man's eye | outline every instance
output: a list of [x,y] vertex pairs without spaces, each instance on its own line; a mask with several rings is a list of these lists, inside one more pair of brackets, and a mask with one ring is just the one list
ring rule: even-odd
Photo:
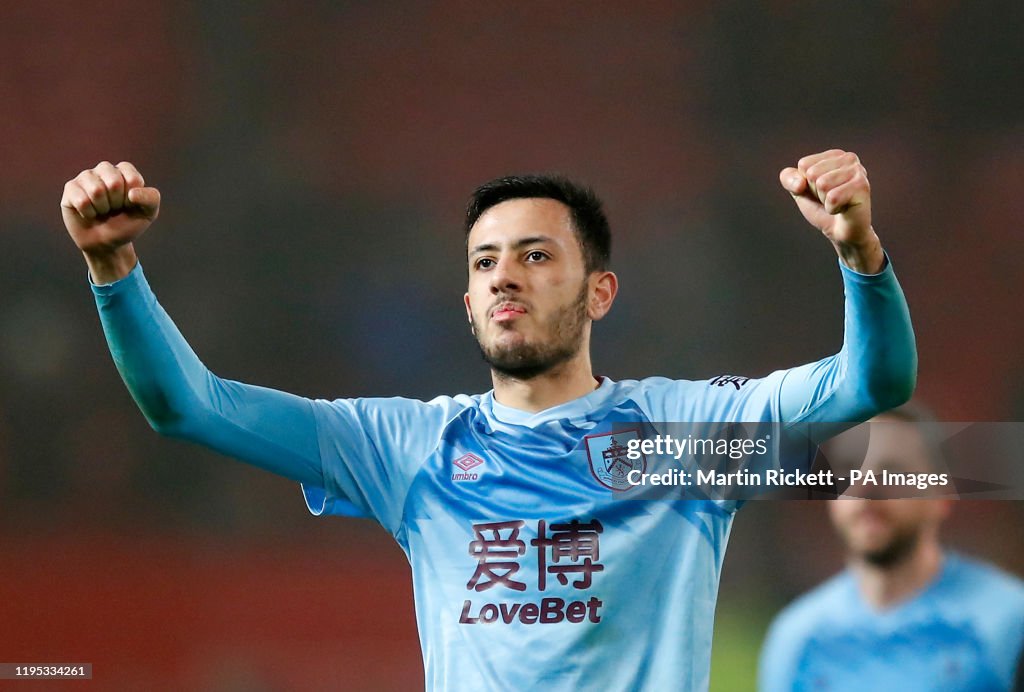
[[482,258],[476,261],[476,268],[481,269],[486,269],[491,267],[495,262],[491,259],[487,258]]
[[546,254],[540,251],[532,251],[527,255],[527,259],[531,261],[541,261],[547,258]]

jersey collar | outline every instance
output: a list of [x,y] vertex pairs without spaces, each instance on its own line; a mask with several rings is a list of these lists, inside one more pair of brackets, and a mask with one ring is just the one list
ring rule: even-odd
[[570,419],[585,419],[587,415],[604,404],[612,394],[616,384],[608,377],[600,376],[600,384],[595,390],[581,397],[538,412],[525,411],[504,405],[495,399],[493,388],[484,395],[481,406],[489,416],[502,423],[533,428],[551,421]]

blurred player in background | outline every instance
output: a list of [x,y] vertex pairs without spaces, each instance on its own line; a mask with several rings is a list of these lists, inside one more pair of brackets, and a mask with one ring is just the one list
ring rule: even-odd
[[[761,654],[758,685],[763,692],[867,690],[1011,690],[1024,642],[1024,582],[993,567],[944,548],[939,537],[940,526],[951,510],[952,498],[935,496],[949,493],[936,487],[918,492],[861,483],[827,505],[831,520],[846,548],[848,568],[787,607],[773,621]],[[942,473],[941,453],[928,426],[929,419],[915,407],[907,406],[879,415],[861,428],[871,428],[862,470],[903,473]]]
[[865,170],[854,153],[832,150],[803,158],[779,177],[807,220],[829,239],[838,255],[846,293],[844,346],[834,357],[760,378],[726,377],[694,382],[659,378],[616,382],[593,374],[590,357],[591,327],[609,312],[619,287],[609,269],[610,231],[600,203],[591,191],[554,176],[507,177],[483,185],[471,197],[465,223],[469,279],[464,301],[468,321],[491,371],[493,390],[481,395],[442,396],[427,402],[399,398],[316,400],[218,378],[204,366],[156,300],[137,260],[133,243],[158,214],[160,196],[130,163],[102,163],[66,183],[62,204],[65,226],[86,258],[105,334],[118,371],[153,428],[165,434],[188,439],[300,482],[311,512],[329,515],[350,502],[385,526],[409,557],[428,690],[534,689],[561,690],[707,689],[713,617],[722,560],[736,505],[712,501],[622,502],[627,473],[646,464],[625,454],[626,446],[650,421],[858,422],[909,399],[916,379],[916,351],[905,300],[871,223],[870,190]]

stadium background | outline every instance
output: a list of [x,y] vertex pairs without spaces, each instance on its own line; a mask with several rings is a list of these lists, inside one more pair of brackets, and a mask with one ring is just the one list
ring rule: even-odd
[[[423,684],[406,561],[385,532],[366,521],[312,518],[293,484],[151,432],[124,389],[105,350],[82,263],[59,221],[62,182],[102,159],[134,161],[164,196],[161,218],[140,243],[140,255],[162,302],[205,362],[220,375],[313,396],[408,395],[484,391],[490,383],[466,327],[460,300],[465,278],[460,216],[466,195],[478,182],[511,171],[558,170],[589,182],[604,196],[615,233],[614,264],[624,287],[613,315],[596,328],[595,369],[616,378],[662,375],[697,379],[725,372],[757,375],[833,353],[841,341],[841,285],[831,249],[802,219],[777,182],[777,171],[803,154],[837,146],[860,153],[873,182],[876,224],[908,295],[920,344],[920,394],[946,420],[1024,420],[1024,322],[1020,318],[1021,270],[1020,193],[1024,186],[1022,3],[904,2],[487,3],[197,3],[115,0],[105,3],[6,3],[0,13],[0,119],[4,131],[0,173],[0,661],[92,661],[99,687],[258,690],[332,685],[352,689],[414,689]],[[726,560],[716,623],[713,689],[738,690],[751,687],[758,644],[773,611],[840,567],[841,559],[820,505],[756,502],[739,516]],[[961,502],[948,529],[949,543],[1024,573],[1021,502]]]

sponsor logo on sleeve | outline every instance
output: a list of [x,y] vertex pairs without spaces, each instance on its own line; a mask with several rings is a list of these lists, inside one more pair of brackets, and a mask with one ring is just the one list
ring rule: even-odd
[[709,381],[709,386],[726,387],[730,385],[734,387],[736,391],[749,382],[751,378],[737,375],[722,374],[714,378]]

